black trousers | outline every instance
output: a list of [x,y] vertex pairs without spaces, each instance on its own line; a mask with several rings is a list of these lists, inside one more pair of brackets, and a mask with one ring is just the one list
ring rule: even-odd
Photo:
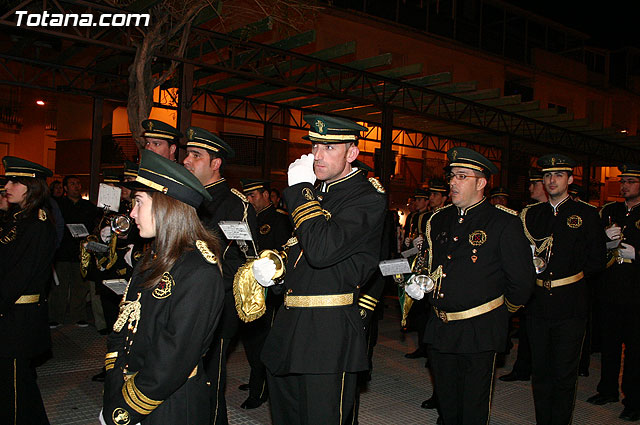
[[540,318],[530,314],[527,321],[532,353],[532,383],[537,425],[566,425],[571,423],[575,400],[578,365],[586,327],[586,318],[573,318],[560,320]]
[[351,424],[355,416],[349,413],[354,409],[357,387],[357,373],[349,373],[345,372],[333,374],[293,374],[278,376],[268,373],[267,377],[269,389],[272,420],[272,424],[285,425],[325,425],[329,424],[342,425]]
[[603,311],[610,313],[602,315],[601,342],[602,360],[601,378],[597,388],[599,394],[617,396],[620,370],[621,366],[622,344],[625,344],[624,357],[624,364],[622,376],[622,391],[625,396],[623,403],[626,407],[636,410],[640,409],[640,305],[604,305]]
[[210,391],[211,425],[227,425],[228,421],[225,394],[227,370],[226,366],[230,344],[237,333],[240,320],[235,309],[234,301],[232,292],[226,292],[225,297],[221,320],[219,324],[211,346],[205,358],[205,368],[211,384]]
[[271,328],[276,312],[274,308],[268,306],[266,312],[261,318],[249,323],[242,323],[240,326],[241,339],[250,368],[249,387],[249,396],[256,399],[266,400],[267,396],[266,368],[260,359],[260,355],[266,339]]
[[520,377],[529,377],[531,374],[531,350],[527,326],[527,315],[520,311],[519,316],[520,324],[518,332],[518,341],[517,356],[512,371],[515,374]]
[[430,306],[426,298],[419,300],[414,300],[409,315],[408,319],[410,326],[416,330],[418,334],[418,349],[426,351],[427,349],[424,339],[425,330],[429,317]]
[[487,352],[463,354],[451,353],[443,353],[430,348],[429,357],[431,362],[440,409],[440,413],[445,425],[487,425],[490,413],[490,404],[494,373],[495,357],[496,353],[492,351]]
[[37,382],[36,370],[31,359],[0,357],[0,424],[7,425],[49,425],[41,395]]

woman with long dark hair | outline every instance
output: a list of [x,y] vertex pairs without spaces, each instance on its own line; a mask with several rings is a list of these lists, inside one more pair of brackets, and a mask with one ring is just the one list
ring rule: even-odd
[[137,264],[120,305],[120,314],[108,339],[108,351],[105,361],[106,371],[102,421],[107,424],[167,424],[204,425],[209,423],[209,393],[208,380],[202,365],[202,358],[211,343],[221,312],[224,294],[219,257],[220,247],[217,239],[204,228],[197,216],[196,209],[203,200],[211,198],[200,182],[186,169],[150,151],[143,151],[136,181],[128,186],[134,191],[134,206],[131,212],[142,238],[155,238],[154,243]]
[[44,178],[52,176],[51,171],[37,164],[19,158],[6,156],[3,160],[7,182],[5,186],[6,198],[9,203],[7,214],[0,224],[0,424],[49,424],[37,383],[34,359],[50,349],[50,332],[48,326],[45,300],[46,286],[51,276],[51,265],[55,248],[55,229],[48,206],[49,189]]

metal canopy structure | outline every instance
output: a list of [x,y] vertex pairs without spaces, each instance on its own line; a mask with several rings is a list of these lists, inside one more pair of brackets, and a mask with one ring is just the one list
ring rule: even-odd
[[[272,21],[267,18],[226,34],[216,33],[199,27],[192,29],[185,58],[170,56],[168,48],[157,55],[156,69],[166,68],[172,60],[182,63],[182,78],[173,80],[163,88],[175,87],[183,96],[180,103],[194,113],[296,128],[306,128],[300,117],[300,111],[310,111],[347,117],[375,125],[365,137],[379,142],[388,156],[394,144],[441,152],[449,145],[469,144],[478,147],[493,160],[500,160],[502,153],[513,149],[534,156],[551,151],[564,151],[579,155],[587,165],[612,165],[626,161],[640,162],[640,138],[623,134],[554,109],[542,109],[539,101],[522,102],[520,96],[501,96],[501,88],[478,90],[475,82],[456,82],[450,72],[424,76],[422,63],[393,68],[391,53],[355,60],[357,46],[354,41],[301,55],[297,50],[313,51],[315,31],[307,31],[268,45],[249,40],[272,30]],[[135,54],[131,39],[136,37],[136,28],[16,27],[15,10],[86,13],[110,13],[143,12],[154,4],[154,0],[139,0],[123,10],[81,0],[27,0],[0,17],[0,84],[83,95],[126,102],[128,69]],[[211,15],[197,17],[198,22],[208,21]]]

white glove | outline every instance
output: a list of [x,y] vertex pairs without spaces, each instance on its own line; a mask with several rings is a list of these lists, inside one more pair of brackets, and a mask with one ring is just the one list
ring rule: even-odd
[[126,246],[128,247],[128,249],[124,256],[124,259],[126,263],[127,264],[131,267],[133,267],[132,258],[132,253],[134,246],[134,244],[130,244]]
[[405,287],[405,292],[412,298],[416,300],[421,300],[424,296],[424,292],[420,286],[416,283],[412,283],[406,286]]
[[635,248],[629,244],[625,243],[621,243],[619,247],[618,248],[619,255],[624,259],[626,259],[635,260],[636,254],[635,252]]
[[110,243],[112,235],[111,232],[111,228],[107,226],[105,227],[103,227],[100,231],[100,237],[103,242],[107,244]]
[[421,247],[423,243],[424,240],[422,235],[420,235],[414,239],[413,242],[413,246],[416,247]]
[[271,259],[267,258],[262,258],[253,262],[252,269],[254,276],[256,280],[261,286],[266,287],[272,286],[276,283],[272,279],[275,274],[276,269],[276,265]]
[[605,229],[606,235],[612,240],[620,239],[621,232],[621,228],[617,225],[612,226]]
[[292,186],[299,183],[305,182],[314,184],[317,178],[314,172],[313,165],[314,167],[314,155],[312,154],[303,155],[288,166],[288,185]]

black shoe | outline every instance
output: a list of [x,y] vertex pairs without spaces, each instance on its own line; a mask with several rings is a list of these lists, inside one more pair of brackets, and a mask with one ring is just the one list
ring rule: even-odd
[[636,410],[625,407],[619,417],[619,418],[624,420],[627,421],[636,421],[640,420],[640,410]]
[[49,324],[50,329],[54,329],[62,325],[58,322],[54,321],[50,321]]
[[421,407],[425,409],[433,409],[438,407],[438,403],[436,398],[433,395],[432,397],[422,402]]
[[531,377],[527,376],[520,376],[515,373],[512,371],[511,373],[504,375],[500,376],[498,379],[501,381],[505,382],[524,381],[529,381]]
[[75,323],[77,324],[74,324],[78,327],[85,328],[83,327],[88,327],[89,323],[83,320],[81,320]]
[[101,335],[108,335],[109,333],[109,329],[105,328],[106,329],[102,329],[97,332]]
[[426,357],[426,353],[422,349],[418,348],[413,352],[405,354],[404,358],[414,359],[424,357]]
[[584,377],[588,377],[589,375],[589,370],[587,369],[580,369],[578,373],[579,376]]
[[249,397],[239,406],[243,409],[254,409],[258,407],[264,403],[264,401],[251,397]]
[[617,402],[619,400],[618,396],[609,395],[609,396],[598,393],[598,394],[595,395],[587,399],[586,401],[591,404],[596,405],[603,405],[608,403]]
[[104,382],[106,373],[105,370],[102,370],[101,372],[93,376],[92,376],[91,380],[95,382]]
[[250,387],[248,383],[246,383],[238,386],[238,389],[242,391],[247,391],[251,388]]

